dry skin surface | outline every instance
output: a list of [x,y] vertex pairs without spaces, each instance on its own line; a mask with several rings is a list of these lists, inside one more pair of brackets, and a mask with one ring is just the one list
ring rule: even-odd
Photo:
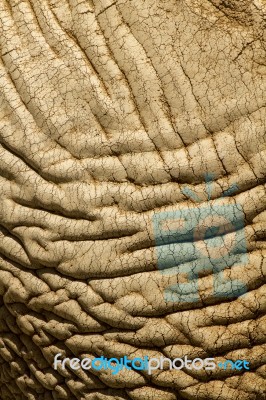
[[[176,399],[245,400],[265,399],[265,233],[266,221],[265,180],[266,162],[265,129],[266,113],[265,0],[155,0],[0,0],[0,122],[1,126],[0,163],[1,178],[0,277],[0,400],[86,399],[91,400],[172,400]],[[170,268],[167,274],[159,270],[153,219],[162,212],[179,213],[209,205],[216,207],[238,206],[243,210],[248,261],[243,265],[231,263],[224,271],[227,280],[239,280],[247,286],[248,294],[228,299],[213,295],[213,274],[207,271],[199,279],[199,298],[197,302],[165,300],[166,287],[185,281],[184,275]],[[68,357],[87,355],[112,357],[165,356],[172,358],[187,355],[191,358],[248,359],[251,371],[224,371],[172,370],[156,371],[150,376],[144,371],[122,371],[115,376],[108,372],[55,371],[52,366],[54,355],[59,352]],[[191,269],[195,263],[187,253],[175,262]],[[209,198],[205,185],[205,173],[213,173],[214,180]],[[220,198],[233,184],[236,188],[228,197]],[[228,244],[233,233],[229,230],[224,233]],[[169,249],[169,243],[161,243],[161,249]],[[199,233],[199,245],[204,246]]]

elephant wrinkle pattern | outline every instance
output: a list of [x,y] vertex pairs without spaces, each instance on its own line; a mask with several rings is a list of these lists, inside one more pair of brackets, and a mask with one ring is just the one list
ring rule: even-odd
[[264,0],[160,0],[0,0],[0,352],[0,400],[266,400],[266,292],[265,287],[266,179],[266,4]]

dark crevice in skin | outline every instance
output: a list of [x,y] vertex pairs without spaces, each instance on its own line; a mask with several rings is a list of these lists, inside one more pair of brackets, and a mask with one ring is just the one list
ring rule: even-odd
[[54,204],[49,207],[46,203],[44,207],[39,200],[35,199],[34,205],[32,201],[28,201],[17,196],[15,196],[11,199],[19,205],[35,210],[44,211],[60,217],[64,217],[71,220],[82,220],[94,222],[95,221],[100,221],[102,218],[95,216],[92,215],[90,216],[79,210],[68,211],[68,210],[62,208],[59,204],[57,205]]
[[21,240],[15,236],[11,234],[13,233],[11,232],[6,228],[2,225],[0,223],[0,232],[4,234],[5,234],[5,236],[12,239],[13,240],[23,248],[23,244]]
[[[83,241],[87,240],[96,242],[106,240],[113,240],[118,239],[129,238],[140,232],[139,230],[132,228],[130,233],[130,231],[124,232],[127,230],[126,229],[116,230],[111,233],[107,232],[105,238],[104,235],[99,233],[99,234],[94,233],[90,234],[91,233],[80,235],[77,238],[75,234],[66,235],[66,234],[62,237],[58,239],[50,239],[51,242],[63,241],[76,242]],[[27,224],[23,223],[23,225],[19,223],[17,224],[11,223],[4,225],[6,229],[11,229],[14,235],[20,235],[14,231],[17,227],[39,228],[47,231],[47,226],[45,222],[40,222],[34,225],[31,223]],[[75,222],[80,221],[84,221],[84,219],[80,220],[72,218]],[[65,221],[68,222],[68,216]],[[38,210],[38,208],[34,208],[34,210]],[[55,216],[59,214],[54,213]],[[101,222],[96,220],[95,222]]]
[[[11,255],[7,255],[3,250],[0,250],[0,259],[6,260],[7,262],[12,263],[12,262],[17,264],[15,265],[27,270],[28,268],[31,272],[32,269],[39,269],[43,267],[40,265],[29,265],[15,257],[16,256],[11,257]],[[24,249],[25,253],[27,252]],[[10,235],[9,237],[11,237]],[[13,237],[12,238],[13,240]]]
[[95,14],[96,16],[97,17],[104,13],[110,8],[116,5],[116,2],[113,3],[109,5],[97,14]]
[[25,163],[25,165],[31,169],[37,174],[42,176],[42,178],[49,182],[49,178],[48,176],[44,177],[42,175],[42,171],[33,163],[31,164],[30,160],[26,160],[21,154],[16,151],[18,149],[11,148],[1,140],[1,146],[10,153],[14,156],[16,157],[24,163]]
[[[252,2],[248,0],[249,1],[242,2],[244,1],[234,0],[208,0],[217,10],[223,13],[225,17],[234,22],[236,21],[240,24],[244,24],[246,26],[251,26],[252,22],[252,15],[250,11],[250,5]],[[238,4],[242,4],[240,10],[236,10],[234,9],[238,7]],[[246,3],[245,5],[243,4]]]

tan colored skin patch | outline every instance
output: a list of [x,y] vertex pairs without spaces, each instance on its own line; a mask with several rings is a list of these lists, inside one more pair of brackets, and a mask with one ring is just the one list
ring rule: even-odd
[[[266,170],[265,111],[265,1],[175,0],[81,0],[0,0],[0,179],[0,400],[57,400],[61,399],[96,400],[173,400],[177,399],[218,400],[265,400],[265,249],[266,211],[265,174]],[[65,358],[90,357],[166,357],[216,358],[218,362],[241,359],[250,361],[250,370],[157,370],[150,376],[146,371],[124,370],[114,376],[108,370],[98,372],[53,368],[54,356],[59,353]],[[219,297],[213,288],[219,274],[209,266],[199,272],[197,279],[188,276],[201,262],[183,249],[190,234],[194,238],[188,243],[211,262],[223,258],[228,260],[221,266],[224,282],[240,282],[246,289],[245,293]],[[198,228],[189,231],[186,218],[162,220],[159,236],[155,228],[156,217],[164,215],[199,216]],[[185,301],[182,293],[166,300],[171,288],[190,288],[197,284],[197,301]],[[245,262],[231,262],[225,257],[241,253],[236,243],[239,237],[245,237]],[[215,221],[216,235],[223,236],[224,245],[211,251],[208,236]],[[226,209],[243,212],[242,224],[213,211]],[[209,207],[211,215],[202,220],[198,211]],[[210,192],[205,181],[208,174],[213,174]],[[180,232],[179,236],[171,237],[171,232]]]

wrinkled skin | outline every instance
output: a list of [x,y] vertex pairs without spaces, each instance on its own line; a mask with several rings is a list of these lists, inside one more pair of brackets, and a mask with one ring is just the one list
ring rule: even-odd
[[[265,229],[266,223],[265,202],[265,73],[265,1],[175,0],[90,0],[0,0],[0,44],[1,48],[0,81],[1,144],[0,311],[0,399],[5,400],[79,399],[156,400],[192,399],[246,400],[265,399]],[[179,215],[203,207],[222,208],[236,206],[243,211],[242,233],[246,241],[246,262],[223,266],[224,279],[244,283],[247,292],[218,297],[213,290],[214,275],[210,270],[204,270],[198,277],[198,300],[191,301],[178,295],[167,301],[165,294],[186,281],[185,275],[163,262],[158,252],[158,244],[168,255],[172,241],[161,242],[153,222],[164,212]],[[172,370],[156,371],[150,376],[144,371],[122,371],[118,374],[53,369],[53,356],[59,352],[68,357],[96,356],[117,357],[128,356],[209,357],[222,361],[226,359],[247,359],[250,363],[250,371],[214,370]],[[177,256],[175,263],[192,269],[195,261]],[[234,232],[224,225],[223,235],[229,244]],[[204,247],[204,235],[200,232],[193,240]],[[214,182],[205,186],[206,175],[212,173]]]

